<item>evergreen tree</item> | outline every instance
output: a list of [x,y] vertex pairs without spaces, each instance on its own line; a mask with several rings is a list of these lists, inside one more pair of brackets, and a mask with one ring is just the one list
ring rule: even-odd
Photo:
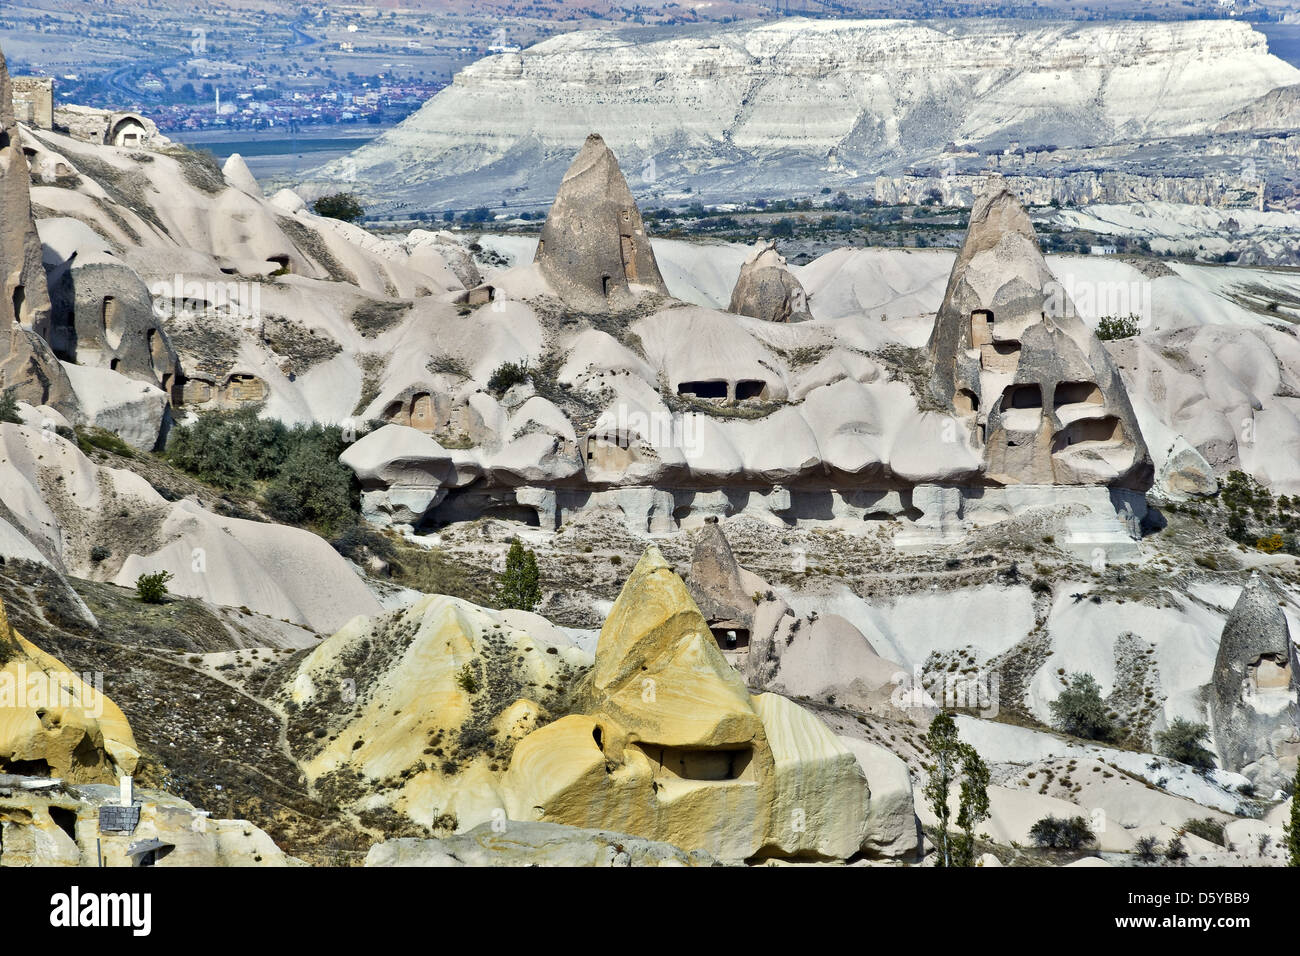
[[506,566],[498,581],[498,602],[503,609],[508,608],[532,611],[540,604],[542,597],[539,581],[539,574],[535,553],[530,549],[525,549],[517,537],[512,542],[506,560]]
[[961,744],[953,718],[948,713],[940,713],[933,719],[926,737],[926,743],[932,761],[927,767],[930,775],[922,792],[938,822],[939,853],[938,866],[951,866],[952,858],[948,828],[950,816],[949,795],[951,785],[957,775],[961,753]]
[[989,818],[990,810],[987,789],[990,779],[988,767],[973,746],[963,743],[959,810],[956,822],[962,832],[955,843],[954,858],[957,866],[973,866],[975,862],[975,831],[979,824]]

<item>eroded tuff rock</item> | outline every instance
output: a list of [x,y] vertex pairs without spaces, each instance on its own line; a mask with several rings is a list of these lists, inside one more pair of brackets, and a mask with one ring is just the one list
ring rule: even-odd
[[121,773],[132,774],[139,758],[131,728],[121,710],[105,696],[92,675],[78,675],[24,638],[9,623],[4,607],[0,602],[0,772],[54,777],[76,783],[113,783]]
[[740,641],[747,644],[753,624],[754,608],[753,592],[746,593],[741,574],[741,569],[715,517],[707,521],[696,540],[688,582],[688,590],[710,628],[722,646]]
[[732,293],[728,311],[774,322],[797,322],[811,319],[807,295],[802,285],[788,268],[785,260],[776,250],[776,242],[759,240],[744,263]]
[[1027,214],[1002,177],[993,175],[972,209],[968,231],[952,270],[928,346],[933,368],[931,384],[937,396],[956,410],[975,442],[983,446],[986,481],[997,484],[1064,485],[1100,485],[1144,491],[1152,485],[1153,467],[1119,373],[1100,342],[1078,315],[1064,288],[1048,269]]
[[65,415],[76,414],[77,401],[69,381],[45,341],[50,333],[51,309],[42,262],[41,247],[32,216],[29,167],[21,147],[13,111],[9,75],[0,52],[0,287],[0,388],[13,390],[14,397],[34,405],[50,405]]
[[159,387],[179,404],[181,364],[156,312],[153,294],[135,270],[116,257],[107,243],[82,222],[68,218],[44,221],[39,228],[52,303],[50,345],[62,360],[86,367],[107,369]]
[[139,815],[133,830],[111,830],[100,827],[100,809],[121,804],[119,786],[100,784],[50,786],[32,778],[0,774],[0,867],[63,866],[273,866],[301,865],[301,861],[285,855],[266,833],[246,820],[213,818],[179,797],[160,791],[142,789],[133,791],[133,804]]
[[452,598],[430,596],[405,611],[349,625],[310,654],[285,688],[291,746],[316,790],[370,810],[385,806],[426,827],[462,832],[484,823],[543,822],[622,833],[733,862],[761,856],[808,856],[838,860],[866,851],[893,856],[905,851],[898,836],[911,822],[910,802],[892,797],[875,806],[859,758],[813,715],[774,693],[751,696],[739,674],[728,665],[684,584],[650,546],[625,585],[601,632],[594,660],[543,619],[521,612],[491,612]]
[[374,845],[366,856],[365,866],[372,867],[555,866],[572,867],[678,866],[712,866],[715,861],[704,851],[686,852],[672,845],[625,834],[548,823],[512,821],[505,825],[481,824],[470,831],[445,838],[428,840],[401,838]]
[[1300,743],[1300,711],[1297,703],[1300,692],[1296,648],[1285,616],[1286,596],[1265,576],[1252,576],[1225,623],[1214,668],[1209,697],[1219,755],[1227,769],[1244,772],[1261,786],[1277,786],[1292,778]]
[[598,134],[590,134],[565,174],[543,228],[535,257],[542,273],[560,297],[574,306],[597,310],[628,308],[645,290],[668,295],[639,211],[615,157]]

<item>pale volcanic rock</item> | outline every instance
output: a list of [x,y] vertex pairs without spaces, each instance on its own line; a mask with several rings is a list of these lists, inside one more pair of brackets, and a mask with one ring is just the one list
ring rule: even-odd
[[799,281],[788,268],[785,259],[777,252],[775,242],[759,240],[742,266],[727,311],[773,322],[800,322],[811,318],[807,294]]
[[0,770],[56,777],[78,783],[113,782],[120,773],[132,774],[140,756],[128,721],[118,706],[105,695],[99,682],[89,683],[52,656],[44,652],[13,629],[0,602]]
[[567,302],[599,310],[631,306],[643,292],[667,293],[639,211],[615,158],[599,135],[591,133],[563,178],[549,212],[538,245],[536,263],[557,294]]
[[972,210],[966,237],[953,268],[928,346],[933,369],[932,388],[964,421],[966,431],[983,444],[987,480],[1002,484],[1057,485],[1103,485],[1144,491],[1151,486],[1153,467],[1120,374],[1099,340],[1077,314],[1065,290],[1049,270],[1024,209],[1001,176],[991,176]]
[[632,573],[602,630],[594,668],[583,681],[576,712],[533,733],[518,744],[503,786],[511,817],[620,829],[689,849],[703,849],[721,860],[747,859],[757,854],[843,858],[857,853],[866,838],[869,790],[856,759],[819,720],[786,699],[767,694],[751,698],[737,674],[727,664],[683,584],[651,546]]
[[776,21],[674,29],[574,31],[554,36],[523,50],[484,57],[456,73],[454,81],[405,121],[349,156],[305,175],[323,188],[347,172],[361,192],[383,200],[464,207],[473,195],[493,204],[505,193],[542,203],[575,148],[593,127],[600,128],[628,171],[640,171],[640,189],[671,191],[690,184],[697,193],[788,195],[790,182],[839,188],[868,172],[936,162],[949,141],[998,153],[1011,142],[1081,146],[1124,139],[1206,134],[1227,114],[1250,105],[1276,87],[1300,82],[1300,71],[1268,53],[1267,40],[1247,23],[1230,21],[1057,23],[977,18],[920,21],[782,18]]
[[[504,805],[497,791],[497,772],[509,760],[511,747],[548,716],[543,704],[562,705],[566,693],[557,687],[589,666],[592,658],[553,628],[521,629],[526,622],[454,598],[430,595],[399,612],[371,619],[357,618],[319,646],[300,664],[286,687],[295,712],[307,714],[322,709],[322,719],[333,725],[338,736],[322,743],[308,736],[290,741],[309,779],[318,782],[330,774],[351,773],[370,783],[400,776],[401,786],[383,796],[382,801],[427,826],[449,817],[453,829],[468,829],[492,817]],[[378,668],[355,664],[370,645],[383,655]],[[342,688],[344,709],[333,706]]]
[[152,865],[162,867],[199,866],[268,867],[301,866],[302,862],[283,853],[265,832],[246,820],[213,818],[179,797],[162,791],[139,788],[134,791],[134,804],[140,816],[135,829],[129,833],[99,829],[99,814],[102,807],[119,805],[119,786],[102,784],[66,785],[56,789],[25,790],[25,778],[0,776],[0,784],[17,785],[11,795],[0,797],[3,839],[0,843],[0,867],[47,866],[125,867],[141,865],[140,847],[152,847]]
[[365,862],[366,867],[460,867],[464,866],[619,867],[656,866],[712,866],[716,863],[707,853],[697,850],[689,853],[669,844],[620,833],[539,822],[510,821],[502,826],[484,823],[469,831],[445,838],[425,840],[401,838],[377,844],[370,849]]
[[[301,529],[207,513],[194,499],[167,501],[143,478],[130,471],[96,466],[74,443],[51,429],[0,424],[0,490],[13,518],[12,526],[55,568],[133,588],[139,573],[169,571],[171,592],[234,607],[245,607],[278,620],[286,619],[319,632],[331,632],[358,614],[375,614],[380,606],[358,573],[323,538]],[[109,538],[104,524],[125,513],[136,517],[127,533],[116,527]],[[114,556],[103,562],[92,561],[91,549],[107,540]]]
[[9,76],[3,56],[0,52],[0,388],[13,390],[14,397],[34,405],[48,404],[66,415],[76,416],[77,398],[47,343],[51,330],[51,306],[42,260],[41,246],[33,218],[29,188],[30,172],[14,116]]
[[188,499],[173,504],[158,529],[156,550],[128,554],[113,582],[123,586],[133,586],[139,574],[166,569],[175,576],[168,586],[173,592],[232,607],[246,606],[255,612],[327,633],[360,614],[376,613],[380,606],[363,581],[325,540],[304,529],[214,515]]
[[[1239,596],[1225,624],[1216,657],[1212,682],[1207,691],[1213,721],[1214,739],[1225,768],[1263,778],[1256,781],[1262,789],[1279,787],[1294,776],[1294,764],[1300,747],[1300,654],[1287,622],[1287,596],[1266,576],[1254,574]],[[1265,773],[1250,765],[1272,756]]]

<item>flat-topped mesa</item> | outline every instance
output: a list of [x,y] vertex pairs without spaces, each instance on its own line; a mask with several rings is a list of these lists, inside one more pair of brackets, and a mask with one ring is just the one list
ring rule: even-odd
[[51,405],[66,414],[77,411],[77,403],[70,382],[44,339],[50,332],[51,308],[42,259],[42,248],[31,211],[29,165],[21,147],[12,104],[12,90],[4,58],[0,52],[0,390],[13,389],[14,398],[36,405]]
[[974,204],[966,237],[954,265],[928,346],[932,369],[931,388],[939,399],[950,404],[969,429],[974,443],[983,446],[985,478],[990,484],[1101,486],[1145,492],[1152,484],[1153,467],[1120,375],[1100,341],[1082,320],[1045,261],[1027,213],[1002,177],[993,175]]
[[543,275],[560,298],[575,307],[596,311],[627,308],[635,304],[640,295],[649,292],[668,295],[637,205],[614,156],[598,134],[590,134],[563,178],[543,228],[535,259]]
[[786,261],[777,251],[775,241],[758,240],[742,267],[728,307],[729,312],[775,322],[796,322],[811,319],[807,295],[802,285],[788,268]]

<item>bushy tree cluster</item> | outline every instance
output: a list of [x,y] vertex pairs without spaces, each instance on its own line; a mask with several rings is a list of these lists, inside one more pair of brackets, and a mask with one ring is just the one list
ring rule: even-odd
[[1037,821],[1030,829],[1030,837],[1038,846],[1053,849],[1078,849],[1093,842],[1096,838],[1087,819],[1082,816],[1060,818],[1050,815]]
[[248,493],[259,492],[268,514],[278,521],[311,526],[329,535],[354,520],[355,480],[350,470],[337,461],[346,446],[341,427],[315,424],[287,426],[278,420],[259,418],[255,409],[201,414],[194,424],[173,429],[165,454],[173,465],[219,488]]

